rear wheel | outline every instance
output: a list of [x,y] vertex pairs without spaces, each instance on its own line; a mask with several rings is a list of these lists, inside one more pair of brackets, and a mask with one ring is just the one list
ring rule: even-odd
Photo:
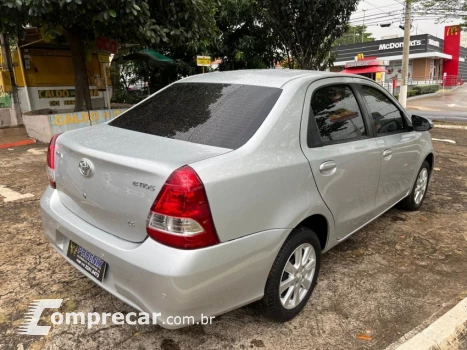
[[410,211],[414,211],[418,210],[421,206],[425,197],[428,187],[430,176],[430,167],[428,162],[424,161],[418,173],[416,181],[410,194],[404,199],[399,203],[398,207]]
[[321,262],[321,249],[319,241],[315,233],[308,229],[300,228],[295,230],[292,234],[286,241],[277,256],[270,273],[266,284],[264,296],[260,303],[261,309],[269,316],[278,321],[284,322],[293,318],[304,308],[316,284]]

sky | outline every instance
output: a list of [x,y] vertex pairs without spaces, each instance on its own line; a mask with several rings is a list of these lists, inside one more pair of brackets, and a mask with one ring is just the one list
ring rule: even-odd
[[[393,35],[403,36],[403,30],[398,27],[403,19],[404,0],[361,0],[355,13],[351,16],[350,25],[362,25],[365,13],[365,24],[368,26],[367,31],[371,33],[377,40],[384,36]],[[411,35],[428,33],[443,39],[444,26],[453,24],[457,24],[461,22],[460,20],[454,20],[444,23],[437,23],[434,16],[427,17],[419,14],[415,14]],[[385,28],[378,26],[378,24],[393,22],[390,27]]]

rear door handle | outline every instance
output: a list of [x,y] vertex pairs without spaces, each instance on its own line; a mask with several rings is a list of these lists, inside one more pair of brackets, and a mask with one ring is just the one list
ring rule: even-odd
[[391,149],[386,149],[383,153],[383,158],[386,160],[390,160],[393,153]]
[[333,161],[326,161],[321,164],[319,168],[321,173],[324,175],[333,175],[336,171],[337,164]]

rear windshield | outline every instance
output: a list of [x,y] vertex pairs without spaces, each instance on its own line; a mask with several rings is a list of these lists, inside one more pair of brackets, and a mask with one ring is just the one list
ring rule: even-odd
[[263,122],[273,107],[283,90],[276,88],[235,84],[191,83],[177,83],[164,90],[110,122],[112,126],[149,134],[213,146],[235,149],[246,143],[254,134]]

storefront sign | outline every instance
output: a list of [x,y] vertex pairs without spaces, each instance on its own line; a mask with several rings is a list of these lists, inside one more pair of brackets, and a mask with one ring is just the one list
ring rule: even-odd
[[365,60],[361,61],[348,62],[345,64],[345,68],[359,67],[378,66],[385,66],[389,64],[389,61],[381,60]]
[[96,47],[98,51],[116,54],[118,51],[118,45],[117,41],[109,38],[102,37],[98,37],[96,41]]
[[93,125],[101,124],[114,118],[126,110],[127,109],[117,109],[113,110],[96,110],[79,112],[69,113],[52,114],[48,116],[49,124],[51,128],[52,134],[54,134],[85,127]]
[[[403,42],[397,42],[399,43],[394,43],[380,44],[379,47],[379,51],[386,50],[394,49],[403,48],[404,44]],[[422,45],[422,41],[420,40],[414,40],[410,42],[410,46],[420,46]]]
[[[45,98],[70,98],[75,97],[75,90],[73,89],[57,89],[55,90],[38,90],[38,95],[40,99]],[[91,97],[98,97],[100,92],[96,89],[90,89],[90,93]]]
[[197,66],[208,66],[208,68],[211,64],[211,60],[210,56],[197,56]]
[[432,40],[434,39],[429,39],[428,44],[432,46],[440,47],[440,42],[438,41]]
[[109,55],[105,53],[98,53],[98,61],[102,63],[108,63],[109,61]]

